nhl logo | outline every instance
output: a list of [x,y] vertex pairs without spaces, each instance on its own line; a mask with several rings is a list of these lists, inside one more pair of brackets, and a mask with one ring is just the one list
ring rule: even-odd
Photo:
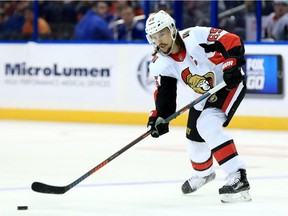
[[[156,87],[154,78],[150,76],[149,65],[151,61],[151,54],[146,54],[141,60],[138,65],[137,71],[137,75],[138,81],[140,85],[145,91],[149,93],[149,94],[154,92]],[[158,59],[154,57],[154,60]]]

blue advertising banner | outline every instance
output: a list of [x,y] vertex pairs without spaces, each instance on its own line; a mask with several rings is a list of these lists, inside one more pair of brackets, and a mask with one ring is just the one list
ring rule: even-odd
[[257,54],[253,55],[245,55],[246,60],[246,64],[244,65],[243,69],[247,76],[247,93],[255,94],[282,95],[283,93],[283,68],[282,57],[279,55],[270,55]]

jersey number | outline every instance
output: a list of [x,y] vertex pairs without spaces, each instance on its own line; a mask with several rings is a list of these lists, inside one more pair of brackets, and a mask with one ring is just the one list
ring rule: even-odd
[[210,34],[208,36],[207,40],[211,42],[213,42],[217,40],[220,35],[220,34],[223,30],[222,29],[212,28],[211,27]]

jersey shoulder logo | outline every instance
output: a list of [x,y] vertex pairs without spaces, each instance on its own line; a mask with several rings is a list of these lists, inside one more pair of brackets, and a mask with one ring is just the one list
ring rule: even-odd
[[188,67],[182,71],[181,76],[184,82],[197,93],[202,94],[206,93],[208,91],[213,87],[214,79],[214,73],[212,72],[207,72],[204,76],[196,75],[198,74],[192,75],[192,74],[189,69],[189,67]]

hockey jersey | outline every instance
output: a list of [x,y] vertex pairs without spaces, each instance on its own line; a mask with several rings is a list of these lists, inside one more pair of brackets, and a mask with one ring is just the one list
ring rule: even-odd
[[[222,68],[224,60],[231,57],[238,59],[237,61],[240,67],[245,63],[244,54],[244,48],[242,40],[236,35],[228,32],[224,30],[206,27],[192,27],[178,32],[185,45],[185,49],[176,54],[170,54],[168,57],[157,52],[149,66],[150,73],[155,79],[158,87],[155,93],[155,98],[156,108],[161,116],[165,118],[172,114],[176,109],[176,101],[177,81],[191,88],[194,92],[192,98],[187,98],[189,102],[203,94],[216,85],[223,81],[223,73]],[[196,109],[201,111],[205,104],[206,100],[205,100],[195,106]]]

